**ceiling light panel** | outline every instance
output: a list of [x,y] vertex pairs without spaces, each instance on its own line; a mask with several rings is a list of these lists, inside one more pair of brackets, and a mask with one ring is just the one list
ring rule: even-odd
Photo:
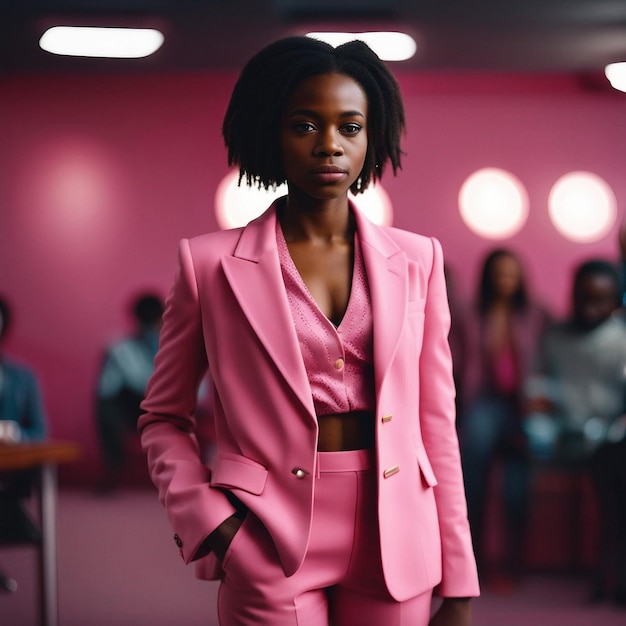
[[362,32],[358,33],[344,32],[312,32],[307,34],[308,37],[320,40],[335,46],[355,40],[359,40],[365,42],[383,61],[400,61],[407,60],[413,57],[417,49],[416,41],[409,34],[398,32],[376,32]]
[[42,49],[53,54],[68,56],[111,58],[142,58],[152,54],[161,47],[164,41],[164,36],[160,31],[153,29],[145,29],[106,27],[92,27],[56,26],[47,30],[40,39],[39,44]]

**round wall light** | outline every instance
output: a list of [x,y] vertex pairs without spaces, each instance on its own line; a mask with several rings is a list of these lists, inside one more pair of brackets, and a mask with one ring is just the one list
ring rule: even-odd
[[600,240],[610,231],[615,222],[617,214],[617,204],[615,194],[609,185],[601,178],[593,173],[581,171],[575,171],[562,176],[553,186],[549,196],[549,212],[550,218],[557,231],[571,241],[587,243]]
[[222,179],[217,188],[215,196],[215,209],[217,221],[221,229],[228,229],[243,226],[260,215],[263,211],[267,209],[275,199],[287,193],[286,185],[267,190],[249,186],[243,180],[241,185],[238,184],[239,178],[239,170],[232,170]]
[[[264,212],[276,198],[287,195],[287,187],[284,183],[275,189],[266,190],[248,186],[245,181],[239,186],[239,170],[233,170],[224,177],[217,188],[215,198],[215,209],[217,222],[221,229],[225,229],[243,226]],[[392,205],[388,195],[380,183],[374,185],[370,185],[366,191],[355,196],[350,193],[349,197],[360,210],[373,222],[380,225],[392,225],[393,215]]]
[[459,208],[462,219],[471,231],[480,236],[491,239],[500,239],[512,236],[521,229],[528,216],[528,198],[526,190],[522,183],[512,174],[504,170],[495,168],[485,168],[475,172],[466,179],[459,192]]

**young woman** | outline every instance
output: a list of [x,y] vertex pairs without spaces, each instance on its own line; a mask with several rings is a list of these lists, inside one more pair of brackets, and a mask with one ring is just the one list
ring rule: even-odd
[[[530,474],[525,436],[521,426],[526,403],[525,384],[530,374],[540,337],[549,323],[549,317],[545,310],[531,299],[528,293],[521,263],[512,250],[496,249],[488,254],[483,263],[474,308],[464,319],[464,364],[461,369],[463,409],[460,421],[461,443],[470,520],[478,559],[485,566],[482,572],[496,590],[509,590],[519,570],[524,547],[523,543]],[[502,461],[505,532],[504,559],[494,567],[483,562],[484,518],[487,490],[491,471],[498,460]]]
[[[335,48],[313,39],[296,37],[272,43],[249,61],[236,84],[222,127],[230,163],[236,163],[247,182],[267,188],[287,181],[288,193],[248,226],[182,241],[179,250],[179,271],[166,307],[160,347],[139,425],[152,476],[168,513],[184,562],[198,561],[198,576],[221,580],[218,602],[219,623],[230,626],[268,625],[416,626],[429,624],[433,588],[445,599],[430,623],[439,626],[470,625],[469,597],[479,594],[468,524],[455,423],[451,360],[447,339],[449,320],[440,244],[434,240],[370,223],[348,200],[348,190],[358,193],[381,176],[388,161],[395,172],[400,166],[404,111],[398,87],[389,70],[366,45],[358,41]],[[209,468],[199,458],[193,415],[197,386],[209,365],[216,427],[216,458]]]

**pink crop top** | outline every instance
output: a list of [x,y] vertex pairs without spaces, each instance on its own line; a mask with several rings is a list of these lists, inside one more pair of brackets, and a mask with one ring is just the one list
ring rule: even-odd
[[353,277],[349,301],[343,318],[338,328],[325,316],[311,295],[291,258],[282,230],[277,221],[277,240],[279,257],[286,290],[313,398],[315,410],[318,416],[355,411],[373,411],[375,407],[373,356],[373,319],[367,280],[358,237],[355,232]]
[[494,363],[494,383],[497,391],[501,393],[512,394],[519,386],[519,378],[517,362],[513,347],[510,342],[502,347],[499,353],[495,356]]

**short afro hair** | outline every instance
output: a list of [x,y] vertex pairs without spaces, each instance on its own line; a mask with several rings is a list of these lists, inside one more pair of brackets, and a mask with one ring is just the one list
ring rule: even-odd
[[303,36],[285,38],[268,45],[249,60],[235,85],[223,123],[222,132],[228,152],[228,165],[239,165],[240,181],[245,177],[248,185],[268,189],[286,182],[282,161],[279,137],[281,117],[292,92],[305,79],[327,73],[344,74],[357,82],[366,94],[368,105],[368,147],[363,169],[350,190],[355,194],[363,191],[370,182],[381,178],[386,163],[390,160],[394,175],[401,166],[401,154],[400,140],[405,127],[405,113],[399,86],[389,69],[363,41],[351,41],[336,48],[319,40]]
[[138,323],[143,326],[151,326],[156,324],[161,320],[164,309],[164,305],[160,296],[155,293],[143,293],[135,298],[132,304],[132,311],[135,318]]
[[598,258],[593,258],[582,262],[577,266],[574,272],[573,283],[573,292],[576,293],[584,279],[591,277],[603,276],[607,278],[613,283],[615,291],[615,302],[616,306],[622,306],[623,281],[619,271],[614,264],[606,260]]

